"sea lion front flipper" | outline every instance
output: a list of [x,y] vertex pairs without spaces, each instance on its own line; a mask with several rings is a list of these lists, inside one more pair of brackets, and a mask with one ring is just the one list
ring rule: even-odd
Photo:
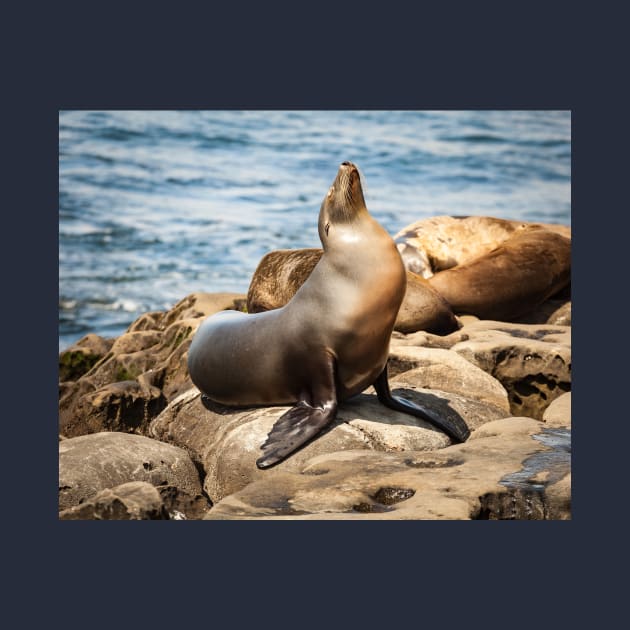
[[336,388],[334,375],[335,367],[335,362],[332,356],[327,353],[323,353],[318,357],[313,356],[311,360],[314,368],[308,394],[293,407],[283,414],[276,422],[269,433],[266,441],[262,446],[263,455],[256,461],[257,468],[267,468],[281,461],[298,449],[316,435],[336,418],[337,408]]
[[380,402],[389,408],[406,413],[425,420],[445,433],[455,442],[463,442],[467,440],[470,434],[470,430],[462,419],[456,416],[449,418],[442,418],[429,409],[420,407],[415,403],[392,395],[389,387],[387,371],[387,364],[373,385]]
[[267,468],[281,461],[320,432],[324,427],[335,419],[337,408],[337,403],[317,407],[313,407],[304,401],[300,401],[292,408],[284,413],[274,425],[268,436],[266,441],[262,446],[263,454],[256,462],[257,468]]

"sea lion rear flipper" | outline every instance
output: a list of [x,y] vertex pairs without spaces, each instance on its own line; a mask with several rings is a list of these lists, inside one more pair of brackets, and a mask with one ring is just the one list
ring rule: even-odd
[[461,418],[454,416],[451,418],[442,418],[430,410],[419,406],[412,402],[392,395],[389,387],[387,371],[387,364],[373,385],[380,402],[389,408],[409,414],[424,420],[446,433],[454,442],[465,442],[471,433],[466,424]]

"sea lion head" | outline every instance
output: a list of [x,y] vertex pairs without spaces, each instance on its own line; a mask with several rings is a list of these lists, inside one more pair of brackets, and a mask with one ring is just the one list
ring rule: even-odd
[[345,161],[341,164],[336,177],[321,205],[319,220],[319,230],[320,238],[324,244],[331,225],[349,223],[354,221],[367,211],[363,194],[361,179],[358,168],[353,163]]

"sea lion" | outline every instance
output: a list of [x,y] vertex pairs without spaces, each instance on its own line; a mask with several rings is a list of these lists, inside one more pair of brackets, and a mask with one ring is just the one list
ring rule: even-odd
[[303,249],[286,249],[270,251],[263,256],[256,267],[248,288],[246,303],[248,313],[257,313],[280,308],[289,302],[311,273],[323,255],[323,248],[305,248]]
[[392,238],[369,214],[365,204],[358,168],[350,162],[343,162],[321,206],[318,227],[324,253],[308,278],[284,307],[256,314],[225,311],[205,319],[192,339],[188,354],[188,367],[192,381],[208,399],[227,405],[244,406],[279,404],[294,404],[274,425],[262,447],[263,455],[256,461],[258,468],[266,468],[280,462],[316,435],[334,420],[339,403],[374,385],[379,400],[388,407],[422,418],[445,432],[455,441],[466,441],[470,431],[462,419],[451,421],[406,400],[392,396],[387,382],[387,366],[390,337],[405,292],[406,280],[404,266]]
[[428,279],[435,273],[469,262],[493,250],[518,232],[531,227],[543,228],[571,239],[571,228],[566,225],[518,221],[482,216],[437,216],[417,221],[405,227],[393,236],[407,269]]
[[449,303],[455,312],[471,314],[484,319],[507,320],[521,316],[569,285],[571,270],[571,240],[557,232],[534,225],[529,225],[514,232],[514,234],[491,251],[468,262],[434,274],[428,281]]
[[[323,254],[323,250],[319,248],[308,248],[291,250],[277,250],[267,253],[260,261],[252,277],[247,294],[247,311],[252,314],[282,307],[289,301],[310,275]],[[421,330],[438,335],[445,335],[457,330],[460,326],[451,308],[444,298],[422,277],[407,270],[407,285],[402,304],[397,314],[394,330],[404,333],[409,333]]]
[[398,313],[395,324],[395,330],[405,334],[422,331],[437,335],[447,335],[461,328],[461,324],[447,300],[423,277],[407,270],[407,287],[404,299]]

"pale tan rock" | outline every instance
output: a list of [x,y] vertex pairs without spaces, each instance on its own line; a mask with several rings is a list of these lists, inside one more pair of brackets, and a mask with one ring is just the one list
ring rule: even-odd
[[[270,469],[265,476],[219,502],[205,515],[208,520],[232,519],[365,520],[511,518],[570,518],[565,484],[562,488],[555,481],[554,492],[547,496],[546,487],[540,478],[545,463],[553,460],[554,451],[534,437],[541,431],[541,423],[530,418],[514,418],[510,417],[485,424],[473,434],[468,442],[434,451],[409,451],[394,453],[371,451],[341,451],[313,457],[298,471]],[[540,466],[525,472],[524,480],[537,477],[539,481],[531,491],[505,481],[509,476],[524,471],[523,462],[537,461]],[[564,458],[563,464],[568,475],[568,464]],[[519,508],[514,510],[515,501]]]
[[561,326],[517,324],[485,320],[467,325],[459,331],[465,338],[452,345],[451,349],[501,382],[508,392],[512,414],[530,416],[540,420],[548,404],[571,388],[571,349],[570,328]]
[[571,428],[571,392],[567,392],[554,400],[545,411],[543,415],[543,421],[547,427]]
[[408,335],[392,335],[391,350],[395,368],[398,356],[403,360],[398,370],[413,365],[410,347],[419,346],[425,348],[446,349],[456,353],[500,382],[508,393],[511,413],[515,415],[525,415],[540,419],[548,405],[557,397],[570,390],[571,384],[571,326],[511,323],[486,320],[468,322],[459,330],[443,337],[420,332]]
[[569,472],[558,481],[547,487],[545,492],[549,509],[548,518],[555,520],[569,520],[571,517],[571,473]]
[[179,320],[203,318],[223,310],[244,310],[246,302],[246,294],[225,292],[221,293],[209,293],[197,292],[187,296],[174,305],[165,315],[160,325],[165,328],[174,322]]
[[434,389],[455,393],[487,403],[503,409],[508,415],[510,410],[507,392],[499,381],[457,353],[446,349],[411,346],[401,346],[392,344],[388,366],[388,371],[392,380],[412,385],[417,388]]
[[153,346],[159,342],[161,336],[158,331],[150,330],[127,332],[118,337],[114,342],[110,350],[111,354],[129,354],[144,350]]
[[[261,455],[260,449],[273,425],[289,406],[237,410],[213,404],[209,410],[201,402],[197,390],[193,389],[174,400],[151,424],[149,434],[158,439],[186,448],[203,467],[206,473],[204,488],[213,503],[253,482],[263,478],[267,471],[258,469],[254,463]],[[340,405],[336,419],[331,426],[304,447],[276,466],[277,470],[298,471],[304,462],[318,455],[338,451],[362,449],[384,452],[434,450],[451,444],[450,438],[425,421],[387,408],[378,401],[374,393],[365,393]],[[444,416],[455,415],[461,417],[472,430],[481,424],[510,414],[504,397],[499,406],[455,393],[418,388],[413,374],[408,378],[392,379],[391,386],[394,394],[401,395]]]
[[414,333],[405,334],[394,331],[391,338],[391,344],[392,348],[398,346],[414,346],[447,349],[451,348],[456,342],[467,338],[463,332],[464,327],[459,330],[444,336],[432,334],[425,331],[418,331]]
[[79,504],[91,498],[99,492],[132,481],[143,481],[156,486],[174,485],[192,497],[201,494],[199,474],[188,454],[181,448],[142,436],[117,432],[103,432],[67,439],[59,442],[59,509],[62,510]]
[[571,316],[572,312],[571,305],[571,300],[562,305],[550,314],[547,320],[548,324],[556,325],[571,326]]

